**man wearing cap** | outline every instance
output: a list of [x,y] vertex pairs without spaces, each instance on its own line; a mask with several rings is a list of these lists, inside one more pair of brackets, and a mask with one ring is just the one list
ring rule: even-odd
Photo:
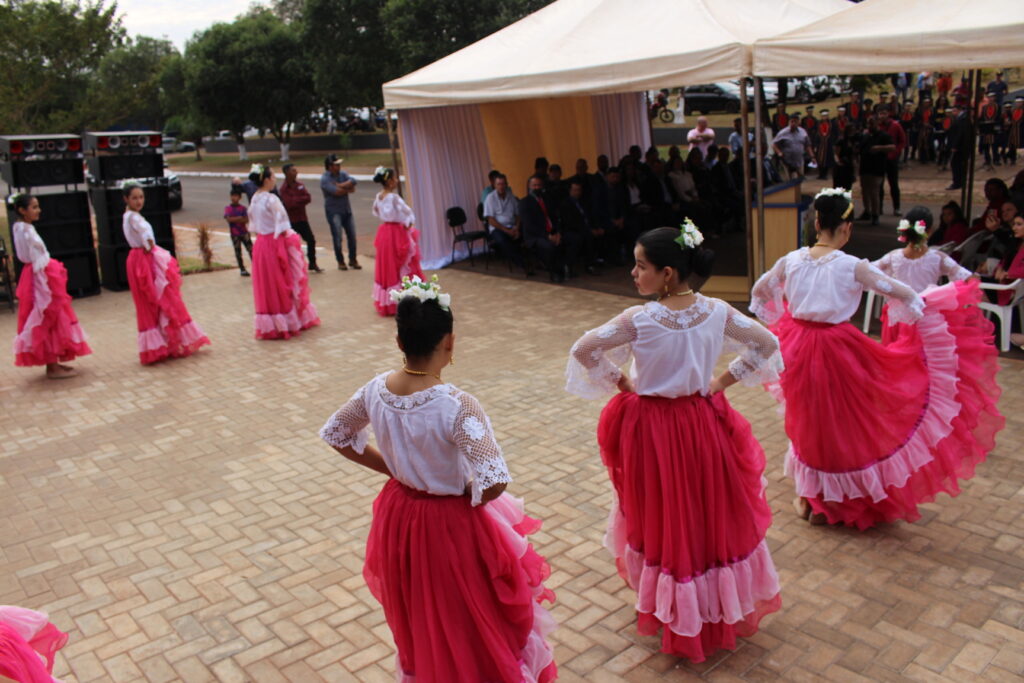
[[827,179],[834,159],[834,146],[838,130],[829,117],[830,113],[828,109],[822,109],[816,128],[816,134],[815,157],[818,168],[818,179]]
[[[989,92],[985,96],[979,108],[978,117],[979,151],[984,157],[984,169],[993,170],[993,156],[992,152],[994,147],[1000,115],[999,108],[996,103],[995,93]],[[995,164],[999,166],[1000,162],[996,154]]]
[[[894,148],[886,153],[885,164],[885,178],[888,182],[895,216],[900,216],[899,159],[907,145],[906,136],[902,127],[891,115],[889,107],[881,107],[878,111],[879,130],[889,135],[893,142]],[[879,209],[881,210],[884,204],[884,181],[879,183],[879,190],[880,196]]]
[[837,115],[835,121],[836,127],[840,136],[844,133],[846,127],[850,124],[850,120],[847,114],[847,108],[841,105],[837,107]]
[[1008,85],[1003,79],[1003,71],[997,71],[995,75],[995,79],[988,84],[986,92],[992,94],[995,102],[998,107],[1002,108],[1005,97],[1008,91]]
[[298,180],[298,170],[294,164],[288,163],[282,167],[285,179],[280,187],[279,195],[286,210],[292,229],[306,242],[309,270],[319,273],[323,270],[316,265],[316,243],[307,216],[306,207],[311,201],[311,196],[304,184]]
[[325,171],[321,176],[320,185],[324,197],[325,211],[333,242],[333,246],[339,270],[348,270],[343,257],[341,234],[344,230],[348,244],[349,264],[354,270],[362,269],[357,259],[356,244],[356,235],[352,211],[348,195],[355,191],[356,181],[341,169],[341,160],[334,154],[328,154],[324,161]]
[[952,179],[952,184],[945,189],[950,190],[957,190],[963,188],[966,172],[966,162],[968,157],[970,141],[968,135],[969,123],[967,119],[967,111],[955,103],[951,109],[952,122],[947,133],[947,146],[949,150]]
[[1006,154],[1006,158],[1015,166],[1017,158],[1017,150],[1024,147],[1024,96],[1019,96],[1014,99],[1009,116],[1008,133],[1008,140]]

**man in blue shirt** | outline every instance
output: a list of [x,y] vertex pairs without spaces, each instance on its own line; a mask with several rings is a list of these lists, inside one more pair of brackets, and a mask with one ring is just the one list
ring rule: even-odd
[[341,233],[343,229],[347,238],[349,258],[348,265],[354,269],[362,269],[357,259],[356,246],[356,235],[352,211],[348,195],[355,191],[356,181],[341,169],[341,160],[334,154],[329,154],[324,161],[325,171],[321,177],[320,184],[325,203],[325,211],[332,238],[334,250],[339,270],[347,270],[342,251]]

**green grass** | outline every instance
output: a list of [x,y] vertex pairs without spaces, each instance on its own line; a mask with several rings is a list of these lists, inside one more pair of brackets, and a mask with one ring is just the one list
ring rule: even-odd
[[211,262],[211,266],[209,270],[206,269],[201,259],[192,257],[180,256],[177,259],[181,273],[185,275],[202,272],[209,272],[221,270],[232,269],[236,266],[215,261]]
[[[277,152],[249,152],[250,161],[239,161],[237,152],[212,154],[203,154],[203,161],[196,161],[194,152],[166,155],[167,163],[174,171],[199,171],[247,173],[252,163],[267,163],[278,169],[282,163]],[[392,165],[391,150],[359,150],[335,152],[343,159],[343,169],[350,170],[354,168],[363,169],[372,169],[380,165]],[[303,172],[323,171],[324,150],[312,152],[292,152],[289,163],[295,164]]]

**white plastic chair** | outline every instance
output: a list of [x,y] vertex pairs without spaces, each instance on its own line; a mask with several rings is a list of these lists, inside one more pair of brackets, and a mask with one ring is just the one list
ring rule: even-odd
[[986,312],[986,316],[990,318],[992,313],[998,317],[1000,329],[1000,349],[1004,352],[1009,351],[1013,312],[1014,307],[1018,307],[1018,315],[1024,325],[1024,279],[1018,279],[1008,284],[980,283],[980,289],[994,291],[1013,291],[1012,298],[1008,305],[1001,305],[984,300],[977,305]]
[[862,328],[865,334],[869,333],[872,318],[880,318],[883,304],[883,297],[870,290],[866,290],[867,299],[866,297],[863,325]]

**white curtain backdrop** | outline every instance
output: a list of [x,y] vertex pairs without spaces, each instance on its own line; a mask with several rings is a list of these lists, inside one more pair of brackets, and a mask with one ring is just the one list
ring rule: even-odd
[[637,144],[645,151],[651,144],[650,127],[647,118],[647,105],[644,93],[621,93],[623,94],[597,95],[592,97],[595,133],[598,153],[607,154],[612,165],[616,165],[619,159],[627,154],[630,146]]
[[[445,219],[447,208],[461,206],[468,217],[467,230],[479,229],[476,208],[482,188],[487,179],[489,156],[484,130],[476,104],[403,110],[401,117],[403,155],[406,163],[405,174],[408,180],[408,198],[416,216],[416,226],[420,232],[421,263],[424,269],[440,269],[451,262],[452,232]],[[482,246],[479,242],[474,245],[475,250]],[[456,252],[456,260],[464,255]]]

